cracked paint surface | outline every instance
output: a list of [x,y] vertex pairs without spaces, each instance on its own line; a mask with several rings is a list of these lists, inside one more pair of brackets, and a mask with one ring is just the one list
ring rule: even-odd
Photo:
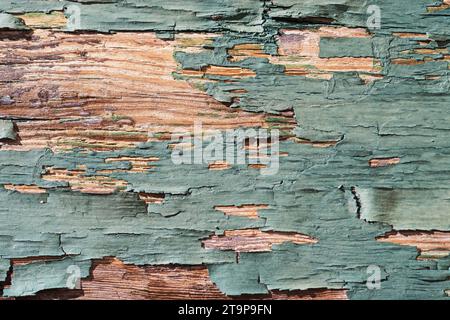
[[[286,297],[293,294],[304,297],[313,289],[330,298],[373,299],[447,299],[450,282],[449,232],[450,156],[449,7],[445,1],[414,0],[406,3],[396,0],[326,0],[164,1],[155,0],[91,1],[8,0],[0,2],[0,288],[2,297],[22,297],[45,294],[55,289],[67,289],[68,267],[78,266],[86,296],[95,297],[96,275],[110,277],[112,283],[122,271],[147,279],[162,271],[168,277],[189,272],[208,290],[207,297]],[[259,128],[280,129],[280,162],[278,174],[264,177],[255,167],[224,162],[174,165],[170,156],[177,143],[169,139],[173,130],[189,130],[198,119],[209,129]],[[66,33],[64,20],[69,5],[80,7],[81,29]],[[380,6],[383,26],[378,30],[366,29],[368,5]],[[380,290],[370,290],[367,285],[369,265],[381,268]],[[162,297],[147,289],[133,298]],[[125,289],[121,297],[134,297]]]

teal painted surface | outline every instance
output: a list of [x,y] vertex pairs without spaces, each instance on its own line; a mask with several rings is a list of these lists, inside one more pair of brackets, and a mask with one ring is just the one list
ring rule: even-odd
[[[357,204],[350,190],[324,182],[328,180],[343,182],[348,172],[342,172],[339,177],[330,178],[328,164],[335,156],[332,150],[324,150],[321,158],[313,147],[282,143],[281,150],[289,152],[291,156],[280,164],[279,175],[266,177],[242,168],[215,172],[207,171],[205,167],[185,165],[175,172],[170,159],[170,151],[161,143],[149,145],[148,149],[93,153],[89,155],[42,153],[41,164],[63,168],[73,168],[81,162],[87,165],[90,173],[103,169],[103,160],[108,157],[124,155],[156,155],[162,158],[157,169],[146,174],[136,173],[110,174],[130,183],[129,192],[106,196],[81,194],[62,190],[40,195],[28,195],[10,191],[0,191],[1,202],[9,205],[1,210],[2,259],[36,256],[72,257],[76,265],[107,256],[115,256],[127,263],[141,265],[174,263],[184,265],[208,264],[211,278],[223,292],[231,295],[265,293],[269,289],[289,290],[315,288],[349,288],[351,298],[444,298],[443,290],[449,286],[449,270],[438,266],[437,262],[417,261],[417,249],[377,242],[375,238],[393,229],[386,224],[370,224],[358,218]],[[226,230],[254,228],[265,230],[289,231],[307,234],[319,240],[316,245],[278,245],[269,253],[241,254],[239,264],[235,262],[235,253],[203,249],[200,242],[213,233],[219,234]],[[259,220],[226,216],[212,208],[217,205],[239,205],[248,203],[266,203],[270,208],[261,210]],[[379,265],[386,274],[382,281],[382,290],[367,290],[365,286],[366,268],[370,265]],[[147,206],[132,193],[140,191],[166,193],[165,204]],[[429,219],[421,218],[420,202],[412,195],[411,203],[400,202],[404,209],[416,209],[414,223],[425,229],[432,227]],[[348,185],[373,185],[379,183],[383,174],[375,175],[367,169],[366,175],[348,180]],[[19,279],[4,295],[30,295],[29,281]],[[432,212],[437,220],[446,221],[446,210],[437,210]],[[30,264],[26,280],[33,275],[40,280],[39,267],[34,274]],[[53,281],[43,279],[48,288],[59,287]],[[383,211],[394,216],[400,211],[387,208]],[[363,219],[365,205],[370,202],[361,196]],[[114,164],[116,168],[124,168],[126,162]],[[33,290],[45,289],[41,281]],[[387,182],[399,175],[393,172]],[[52,272],[62,273],[58,265]],[[36,185],[48,184],[37,179]],[[396,224],[394,219],[385,222]],[[443,259],[441,263],[448,263],[448,259]]]
[[[0,150],[0,184],[36,185],[50,189],[47,194],[27,195],[1,188],[0,194],[0,280],[5,278],[12,258],[51,256],[61,260],[28,264],[15,270],[11,287],[2,291],[5,296],[32,295],[42,290],[65,287],[68,264],[79,266],[85,278],[92,259],[115,256],[127,263],[139,265],[207,265],[212,281],[228,295],[263,294],[271,290],[301,290],[318,288],[347,289],[349,297],[355,299],[446,299],[445,289],[450,289],[449,257],[428,261],[417,260],[417,248],[378,242],[375,238],[393,230],[433,230],[450,231],[448,199],[450,182],[450,96],[449,65],[439,53],[416,54],[413,50],[420,48],[415,40],[394,37],[393,32],[429,32],[431,41],[421,49],[449,48],[449,10],[426,14],[426,8],[434,2],[423,0],[405,1],[391,0],[367,1],[346,0],[202,1],[134,1],[80,1],[82,29],[93,31],[153,31],[166,38],[177,32],[217,32],[223,34],[203,51],[194,53],[176,52],[174,57],[182,69],[199,70],[209,65],[248,68],[256,73],[256,77],[231,79],[223,76],[206,75],[205,79],[216,80],[205,85],[208,94],[233,108],[276,115],[285,110],[295,111],[296,137],[314,142],[335,141],[335,147],[318,148],[289,141],[282,142],[279,150],[290,155],[281,159],[279,174],[262,177],[259,172],[240,165],[225,171],[209,171],[206,165],[173,165],[166,141],[144,144],[139,148],[110,152],[87,152],[83,149],[62,153],[40,150],[25,152]],[[381,79],[366,84],[356,72],[335,72],[330,80],[285,75],[285,66],[272,64],[267,58],[249,58],[236,62],[229,61],[228,50],[237,44],[260,43],[267,54],[275,55],[278,47],[277,36],[280,29],[315,28],[325,25],[366,27],[366,7],[371,4],[380,5],[383,28],[373,31],[371,39],[321,40],[321,57],[374,57],[381,61]],[[245,228],[303,233],[318,239],[318,243],[305,245],[283,244],[266,253],[241,253],[238,264],[234,252],[203,249],[201,240],[225,231]],[[42,176],[45,166],[73,170],[80,164],[87,165],[86,175],[104,175],[128,182],[127,192],[110,195],[91,195],[70,191],[66,183],[45,181]],[[8,14],[60,10],[74,1],[1,1],[0,10]],[[99,170],[131,169],[129,161],[106,163],[105,159],[120,156],[159,156],[156,167],[144,173],[115,172],[106,174]],[[213,209],[218,205],[262,204],[268,205],[257,220],[227,216]],[[371,264],[381,267],[381,290],[370,290],[366,287],[367,269]],[[381,168],[369,168],[370,159],[400,157],[400,164]],[[165,194],[164,203],[147,205],[137,196],[139,192]],[[0,135],[12,138],[10,122],[0,122]],[[396,58],[411,58],[425,63],[410,65],[393,64]],[[188,79],[180,73],[173,75],[181,81]]]
[[[11,297],[27,295],[32,295],[37,291],[46,289],[50,287],[55,289],[62,288],[68,288],[75,289],[77,285],[76,279],[84,278],[89,276],[90,266],[90,262],[86,261],[82,262],[74,260],[70,258],[66,258],[59,261],[35,262],[28,264],[14,267],[14,284],[4,290],[4,296]],[[71,267],[76,266],[76,268],[72,271]],[[78,278],[71,279],[71,275]]]
[[27,29],[23,22],[19,19],[15,17],[12,15],[5,13],[0,13],[0,29],[11,29],[20,30]]

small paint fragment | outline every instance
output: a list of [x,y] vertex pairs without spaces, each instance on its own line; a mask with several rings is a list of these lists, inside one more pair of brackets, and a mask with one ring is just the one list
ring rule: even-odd
[[305,235],[294,233],[270,231],[263,231],[256,229],[248,229],[246,230],[228,230],[224,232],[224,235],[214,235],[202,242],[205,248],[207,249],[230,250],[238,252],[266,252],[271,251],[274,244],[281,244],[287,242],[301,245],[306,244],[313,244],[318,242],[317,240]]
[[4,188],[7,190],[16,191],[20,193],[29,193],[33,194],[40,193],[46,193],[47,191],[43,188],[37,186],[29,185],[4,185]]
[[214,207],[214,209],[222,212],[226,215],[235,216],[245,217],[253,219],[258,219],[258,210],[264,209],[268,209],[268,205],[260,204],[262,205],[253,205],[231,206],[218,206]]
[[13,140],[13,141],[17,139],[17,134],[15,129],[14,124],[11,120],[0,120],[0,139]]
[[376,158],[378,159],[373,159],[369,160],[369,166],[373,168],[390,166],[395,165],[400,163],[400,158]]
[[225,161],[216,161],[208,164],[208,168],[211,170],[225,170],[231,168],[231,165]]

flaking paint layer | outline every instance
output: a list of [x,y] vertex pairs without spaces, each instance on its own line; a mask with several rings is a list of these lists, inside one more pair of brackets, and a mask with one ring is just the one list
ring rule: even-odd
[[[184,32],[213,32],[216,37],[195,51],[179,50],[173,56],[180,69],[172,76],[180,81],[199,81],[187,71],[204,71],[200,88],[226,106],[277,117],[291,111],[295,125],[285,133],[279,151],[288,155],[280,158],[280,170],[276,176],[260,176],[259,171],[240,164],[224,170],[209,170],[208,165],[172,165],[169,143],[165,141],[146,142],[136,147],[110,151],[93,151],[82,146],[63,152],[40,149],[25,151],[0,150],[0,284],[12,267],[12,283],[3,285],[3,296],[11,297],[33,295],[43,290],[66,287],[67,267],[78,266],[82,277],[87,277],[93,260],[111,256],[133,265],[207,265],[212,282],[226,295],[264,294],[272,290],[345,289],[350,299],[445,299],[450,286],[449,257],[432,260],[418,260],[417,248],[377,241],[377,237],[396,230],[431,230],[450,231],[448,203],[450,158],[448,109],[450,105],[448,10],[430,12],[426,9],[436,3],[426,0],[402,1],[388,0],[358,1],[354,0],[192,1],[131,0],[127,1],[83,1],[7,0],[0,4],[0,29],[17,30],[27,28],[16,16],[25,13],[63,11],[70,5],[79,5],[83,31],[111,33],[125,31],[154,32],[167,42]],[[298,244],[288,242],[272,246],[272,251],[240,253],[202,247],[202,241],[226,231],[245,229],[300,233],[318,240],[314,243]],[[304,53],[296,45],[300,39],[326,27],[339,34],[341,27],[366,29],[367,5],[378,4],[382,13],[382,29],[369,31],[365,37],[320,37],[317,56],[311,55],[306,66]],[[47,179],[48,168],[55,170],[80,171],[81,178],[104,177],[126,185],[109,194],[96,194],[74,190],[69,180]],[[8,106],[15,105],[5,81],[0,78],[0,140],[16,140],[14,121],[28,121],[8,116]],[[258,218],[226,215],[214,207],[264,205],[258,212]],[[367,267],[377,265],[381,271],[381,286],[378,291],[367,288]],[[247,43],[262,49],[258,54],[231,60],[230,52]],[[45,193],[29,194],[7,189],[5,185],[34,186],[45,189]],[[159,159],[141,171],[131,171],[133,158]],[[146,204],[141,194],[163,194],[164,201]],[[375,167],[370,165],[373,159],[399,159],[390,166]],[[14,259],[31,257],[44,259],[14,266]],[[246,71],[243,75],[226,73],[229,69]],[[298,30],[297,35],[283,34],[282,30]]]

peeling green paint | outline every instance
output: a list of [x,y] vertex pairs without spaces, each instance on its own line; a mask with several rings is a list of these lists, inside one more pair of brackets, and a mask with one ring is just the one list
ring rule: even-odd
[[332,38],[324,37],[320,39],[320,58],[343,57],[373,57],[372,40],[367,38]]
[[391,189],[357,189],[358,196],[362,204],[361,209],[361,218],[368,221],[384,222],[394,226],[398,230],[441,230],[446,231],[450,230],[450,222],[448,209],[449,193],[449,189]]
[[17,18],[12,15],[5,13],[0,13],[0,29],[11,29],[22,30],[27,29],[23,22],[18,18]]

